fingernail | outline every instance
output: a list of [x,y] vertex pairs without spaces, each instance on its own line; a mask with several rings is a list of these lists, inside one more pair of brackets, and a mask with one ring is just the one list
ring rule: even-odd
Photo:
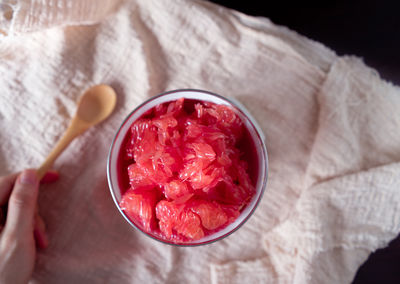
[[59,178],[59,173],[56,171],[48,171],[43,177],[40,181],[41,184],[51,183],[57,181]]
[[48,247],[49,243],[49,241],[46,233],[42,231],[38,230],[40,229],[35,229],[34,232],[35,239],[37,244],[39,248],[44,249]]
[[19,178],[19,182],[22,184],[31,185],[35,185],[38,183],[38,179],[36,173],[36,171],[32,170],[24,170],[21,174]]

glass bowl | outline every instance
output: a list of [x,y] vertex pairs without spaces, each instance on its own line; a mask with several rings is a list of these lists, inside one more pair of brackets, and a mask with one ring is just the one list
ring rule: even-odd
[[[268,158],[264,135],[255,120],[242,104],[233,99],[229,99],[217,94],[202,90],[190,89],[180,89],[162,93],[147,100],[133,110],[125,119],[117,131],[110,148],[107,163],[107,174],[108,182],[111,194],[116,206],[121,214],[132,227],[140,231],[146,235],[162,243],[181,246],[195,246],[208,244],[224,238],[236,231],[247,221],[256,209],[261,199],[266,188],[268,172]],[[236,113],[241,119],[253,143],[247,147],[251,151],[254,158],[251,164],[249,162],[249,169],[256,170],[254,176],[256,193],[250,202],[241,212],[238,218],[233,222],[221,230],[195,241],[180,243],[169,241],[157,236],[144,231],[129,218],[124,212],[119,205],[123,193],[125,189],[118,173],[118,160],[122,145],[126,136],[130,130],[131,125],[145,113],[157,105],[176,100],[180,98],[189,99],[209,102],[219,104],[227,105],[233,108]]]

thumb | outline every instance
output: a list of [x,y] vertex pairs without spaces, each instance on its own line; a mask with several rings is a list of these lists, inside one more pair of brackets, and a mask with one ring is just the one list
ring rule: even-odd
[[39,181],[35,170],[24,170],[18,177],[11,193],[8,205],[8,209],[6,222],[4,230],[4,234],[10,234],[17,237],[21,236],[25,236],[28,234],[33,234],[34,222],[34,216],[38,193]]

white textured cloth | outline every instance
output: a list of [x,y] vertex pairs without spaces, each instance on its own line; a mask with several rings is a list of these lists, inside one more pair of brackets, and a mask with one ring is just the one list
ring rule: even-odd
[[[62,177],[56,185],[42,186],[39,198],[41,214],[46,221],[50,240],[49,248],[38,253],[38,260],[33,277],[35,283],[350,283],[359,267],[371,252],[386,245],[400,230],[400,89],[381,80],[376,72],[354,57],[339,57],[323,46],[289,30],[275,25],[265,18],[255,18],[202,1],[175,0],[95,1],[8,0],[1,3],[0,50],[0,175],[40,164],[65,129],[75,110],[75,103],[83,91],[94,84],[105,83],[114,87],[119,95],[116,111],[106,122],[90,130],[71,144],[55,164]],[[191,248],[180,248],[159,243],[135,231],[123,220],[112,201],[106,181],[106,159],[111,141],[122,120],[133,108],[146,99],[161,92],[178,88],[200,88],[235,98],[245,105],[258,121],[266,135],[270,166],[268,186],[262,201],[255,213],[243,227],[228,238],[206,246]]]

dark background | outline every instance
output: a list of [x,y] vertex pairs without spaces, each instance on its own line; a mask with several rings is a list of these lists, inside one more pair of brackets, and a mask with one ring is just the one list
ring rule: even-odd
[[[310,1],[257,1],[253,0],[237,1],[225,1],[217,0],[212,2],[237,10],[249,15],[267,17],[276,24],[285,26],[307,37],[322,43],[332,49],[339,55],[355,55],[362,58],[367,65],[376,69],[381,77],[400,86],[400,16],[399,1],[372,1],[368,0],[362,1],[358,0],[352,1],[322,1],[318,2]],[[369,283],[376,283],[383,284],[400,283],[400,237],[391,242],[387,248],[381,249],[372,254],[366,262],[360,267],[352,284]]]
[[400,85],[400,5],[398,0],[392,0],[372,1],[368,0],[332,1],[263,1],[250,0],[240,1],[227,1],[217,0],[212,2],[237,10],[249,15],[266,17],[276,24],[283,25],[325,45],[331,48],[339,55],[355,55],[362,58],[367,65],[376,69],[382,78]]

